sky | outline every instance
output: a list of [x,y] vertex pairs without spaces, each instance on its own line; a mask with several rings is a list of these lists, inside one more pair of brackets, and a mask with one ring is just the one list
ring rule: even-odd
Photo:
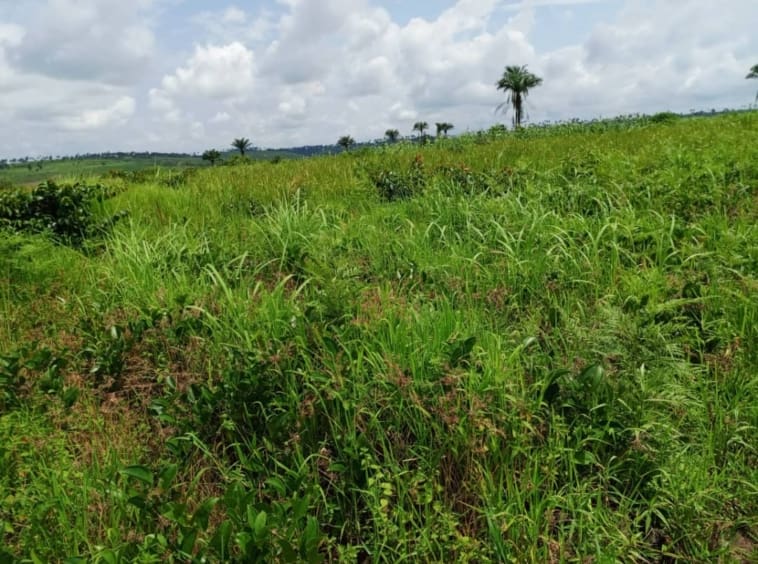
[[0,0],[0,158],[112,151],[200,152],[208,148],[227,149],[234,138],[246,136],[256,146],[269,148],[332,143],[347,133],[360,142],[380,138],[389,127],[410,135],[414,121],[453,123],[457,133],[511,122],[511,115],[494,112],[505,96],[494,87],[506,65],[525,65],[544,81],[528,95],[527,110],[529,122],[608,117],[623,114],[747,107],[755,98],[758,82],[744,79],[751,66],[758,63],[758,0],[234,0]]

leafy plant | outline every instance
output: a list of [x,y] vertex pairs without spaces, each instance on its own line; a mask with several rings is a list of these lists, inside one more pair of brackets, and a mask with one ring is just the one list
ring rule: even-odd
[[395,169],[373,168],[368,171],[369,178],[383,200],[388,201],[392,201],[409,198],[419,193],[425,185],[426,181],[424,170],[424,163],[421,155],[417,155],[411,163],[406,171],[399,171]]
[[93,209],[94,205],[114,195],[112,191],[101,185],[64,184],[59,185],[53,181],[46,181],[30,192],[20,190],[10,193],[0,195],[0,227],[18,232],[48,233],[58,242],[72,246],[81,246],[86,239],[107,233],[117,221],[125,216],[125,212],[118,213],[107,219],[98,221]]
[[216,161],[221,160],[221,153],[217,150],[211,149],[203,152],[202,157],[201,155],[202,160],[209,161],[211,164],[211,166],[215,166]]

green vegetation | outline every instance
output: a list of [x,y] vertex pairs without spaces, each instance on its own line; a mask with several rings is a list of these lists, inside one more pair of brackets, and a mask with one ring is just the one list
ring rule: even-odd
[[240,151],[240,156],[245,156],[245,152],[252,147],[251,141],[247,138],[241,137],[243,138],[234,139],[231,146]]
[[[746,75],[746,79],[758,79],[758,64],[751,66],[750,72]],[[758,92],[756,95],[756,101],[758,101]]]
[[339,138],[336,144],[344,150],[344,151],[348,151],[355,145],[355,141],[353,137],[349,135],[344,135]]
[[400,132],[396,129],[389,129],[385,131],[385,137],[388,143],[395,143],[399,140],[400,136]]
[[419,135],[419,140],[424,139],[425,137],[425,130],[429,128],[428,122],[424,121],[419,121],[414,123],[413,127],[413,131],[417,131]]
[[221,159],[221,153],[217,150],[211,149],[203,152],[202,156],[202,160],[210,162],[211,166],[215,166],[216,162]]
[[198,169],[175,184],[110,177],[108,198],[89,200],[86,224],[98,225],[119,213],[129,215],[80,248],[61,244],[53,229],[6,225],[0,240],[0,561],[184,562],[219,561],[474,562],[755,561],[758,530],[758,193],[758,111],[702,119],[638,119],[483,132],[429,145],[396,144],[313,159]]
[[454,130],[454,125],[450,123],[444,122],[436,122],[436,132],[438,137],[442,136],[447,137],[449,131]]
[[51,179],[74,179],[83,180],[96,176],[103,175],[115,170],[126,172],[133,172],[147,170],[151,170],[154,176],[160,177],[168,169],[178,170],[202,165],[201,157],[193,157],[188,155],[172,157],[163,155],[154,157],[148,156],[101,157],[93,156],[78,158],[71,158],[12,164],[0,169],[0,190],[4,184],[13,185],[35,184]]
[[515,128],[521,127],[525,111],[524,106],[530,90],[538,86],[542,83],[542,78],[538,77],[532,73],[528,71],[527,66],[507,66],[504,71],[502,76],[496,84],[498,90],[503,90],[507,95],[506,101],[498,107],[498,109],[512,105],[514,112],[513,123]]

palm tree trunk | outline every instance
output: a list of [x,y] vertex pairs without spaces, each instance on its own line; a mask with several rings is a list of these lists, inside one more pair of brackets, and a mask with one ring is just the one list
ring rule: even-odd
[[516,129],[520,128],[521,126],[523,110],[523,101],[519,92],[514,95],[514,114],[515,112],[514,120],[514,124]]

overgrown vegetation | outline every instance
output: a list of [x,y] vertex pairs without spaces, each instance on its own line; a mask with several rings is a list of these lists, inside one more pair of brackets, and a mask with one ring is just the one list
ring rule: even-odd
[[108,218],[98,220],[96,213],[95,206],[103,203],[105,199],[112,197],[114,193],[101,185],[65,184],[59,185],[52,181],[47,181],[31,191],[19,189],[0,194],[0,232],[4,231],[38,233],[47,233],[58,242],[73,246],[81,246],[85,239],[107,233],[124,214],[120,212]]
[[424,146],[400,144],[298,162],[256,163],[195,171],[173,187],[157,181],[113,178],[123,189],[100,204],[99,218],[127,209],[95,256],[22,229],[0,243],[0,279],[0,560],[124,562],[139,561],[600,561],[750,561],[755,558],[758,529],[758,282],[758,149],[756,112],[706,119],[650,119],[526,129],[514,134],[494,130]]

